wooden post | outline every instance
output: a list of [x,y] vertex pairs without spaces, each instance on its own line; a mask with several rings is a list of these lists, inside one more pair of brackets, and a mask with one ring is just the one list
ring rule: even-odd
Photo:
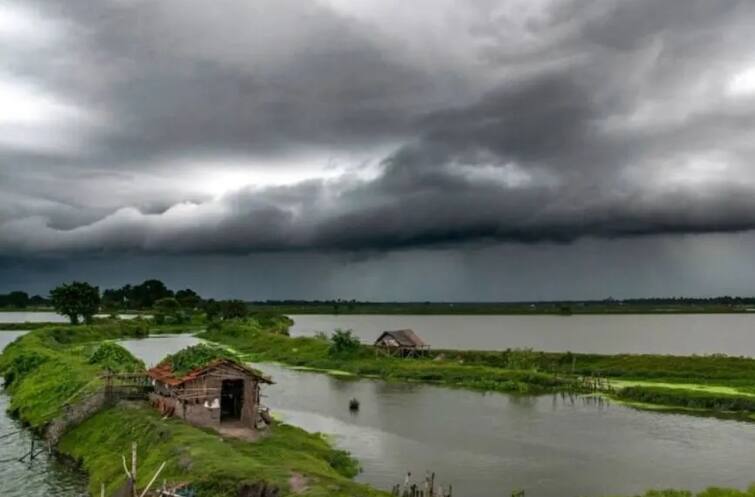
[[136,486],[137,474],[137,443],[132,441],[132,456],[131,477],[133,482],[132,486],[133,492],[133,497],[137,496]]
[[101,488],[100,497],[105,497],[105,486],[104,482],[102,483],[101,484]]

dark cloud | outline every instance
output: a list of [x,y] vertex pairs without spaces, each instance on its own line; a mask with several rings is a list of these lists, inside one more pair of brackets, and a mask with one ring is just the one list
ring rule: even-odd
[[[167,1],[38,2],[33,12],[48,20],[54,43],[8,45],[0,51],[10,70],[10,84],[22,82],[61,101],[40,103],[56,118],[0,142],[0,254],[17,257],[33,254],[231,254],[302,251],[377,251],[490,242],[567,243],[585,237],[609,238],[671,234],[747,231],[755,228],[755,149],[755,68],[747,65],[755,52],[755,6],[745,1],[622,1],[449,2],[441,12],[419,2],[400,14],[377,8],[365,12],[344,2],[205,2]],[[286,178],[262,183],[255,178],[270,172]]]

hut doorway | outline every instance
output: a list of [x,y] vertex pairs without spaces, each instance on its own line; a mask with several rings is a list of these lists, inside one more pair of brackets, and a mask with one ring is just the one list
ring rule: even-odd
[[223,380],[221,391],[221,421],[240,420],[243,402],[244,379],[234,379],[232,380]]

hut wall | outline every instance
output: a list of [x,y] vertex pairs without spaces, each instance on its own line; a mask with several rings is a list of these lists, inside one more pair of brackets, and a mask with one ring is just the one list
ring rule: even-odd
[[202,376],[187,382],[178,387],[171,387],[160,382],[155,382],[155,392],[150,398],[152,404],[160,408],[164,412],[172,412],[174,416],[181,418],[192,424],[200,426],[217,427],[221,424],[221,393],[223,380],[234,380],[239,379],[244,381],[243,394],[243,401],[240,420],[242,424],[251,428],[256,428],[258,397],[259,388],[257,380],[232,367],[221,365]]
[[243,398],[243,403],[241,411],[241,423],[252,428],[256,428],[257,412],[257,407],[258,383],[252,378],[247,377],[244,381]]
[[220,398],[222,383],[221,374],[219,370],[214,370],[194,380],[184,383],[179,393],[182,405],[181,414],[184,419],[193,424],[201,426],[218,426],[220,423]]

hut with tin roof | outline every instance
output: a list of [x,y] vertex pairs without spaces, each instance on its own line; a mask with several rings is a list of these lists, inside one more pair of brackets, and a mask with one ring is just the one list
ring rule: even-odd
[[207,349],[201,350],[206,344],[186,349],[167,358],[155,367],[151,368],[148,373],[153,382],[154,391],[150,396],[151,403],[165,415],[176,416],[194,425],[219,429],[224,425],[255,430],[260,427],[263,421],[270,423],[266,410],[262,409],[260,403],[260,388],[262,384],[273,384],[272,380],[261,373],[230,357],[214,357],[186,370],[180,368],[182,353],[208,356]]

